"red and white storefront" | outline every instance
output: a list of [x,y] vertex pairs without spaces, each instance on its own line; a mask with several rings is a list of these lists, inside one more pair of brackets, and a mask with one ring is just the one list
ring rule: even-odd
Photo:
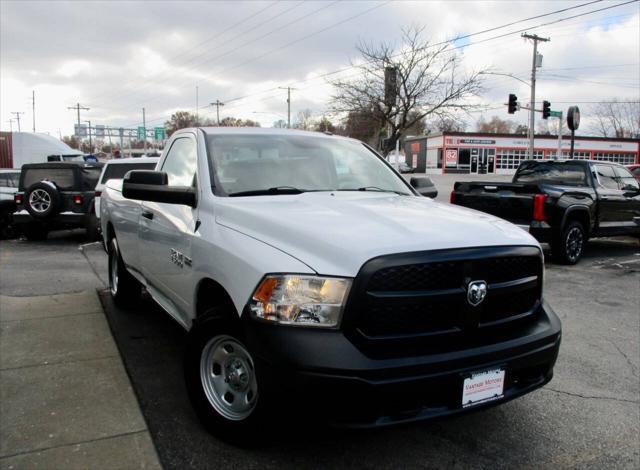
[[[528,159],[528,148],[529,142],[526,136],[520,135],[473,133],[445,133],[440,135],[407,138],[405,142],[405,153],[406,163],[416,168],[416,172],[435,173],[513,174],[521,162]],[[574,159],[587,159],[616,162],[625,165],[640,163],[640,139],[616,139],[593,137],[575,137]],[[559,144],[557,136],[536,136],[533,159],[556,159]],[[565,136],[561,142],[563,159],[569,158],[570,146],[570,137]]]

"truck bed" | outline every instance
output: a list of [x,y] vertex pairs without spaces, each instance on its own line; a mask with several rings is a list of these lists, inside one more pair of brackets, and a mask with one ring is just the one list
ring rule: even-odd
[[455,204],[481,211],[497,216],[519,225],[529,225],[532,219],[533,214],[534,196],[542,192],[537,184],[471,181],[473,182],[456,182],[454,186],[454,192],[452,196]]

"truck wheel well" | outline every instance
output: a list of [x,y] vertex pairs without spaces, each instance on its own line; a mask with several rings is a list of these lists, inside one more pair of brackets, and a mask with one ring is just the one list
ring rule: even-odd
[[585,234],[588,236],[591,230],[590,223],[590,216],[587,210],[578,209],[570,212],[567,216],[564,225],[565,227],[569,222],[574,221],[581,223],[585,230]]
[[115,237],[115,232],[111,223],[110,221],[107,226],[107,245],[109,244],[111,240]]
[[[205,312],[209,309],[215,307],[219,307],[224,311],[231,313],[237,313],[233,302],[230,296],[224,288],[218,283],[212,279],[206,278],[201,281],[198,286],[196,296],[196,317],[200,317]],[[237,315],[236,315],[229,319],[238,319]]]

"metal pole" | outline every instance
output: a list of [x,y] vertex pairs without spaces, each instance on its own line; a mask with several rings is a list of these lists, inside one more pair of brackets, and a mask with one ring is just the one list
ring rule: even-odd
[[562,130],[563,116],[563,112],[561,111],[560,113],[558,125],[558,149],[556,155],[556,159],[561,159],[562,157]]
[[146,152],[146,120],[145,109],[143,106],[142,110],[143,118],[143,133],[144,137],[143,144],[143,148]]
[[32,90],[32,116],[33,130],[34,134],[36,132],[35,119],[35,90]]
[[287,93],[288,115],[288,129],[292,128],[291,127],[291,87],[287,87]]
[[533,40],[533,46],[534,44],[532,62],[531,85],[530,110],[529,129],[529,158],[533,160],[534,156],[535,122],[535,89],[536,79],[537,57],[537,45],[538,41],[547,42],[549,38],[542,38],[536,35],[523,34],[522,37]]
[[575,130],[572,130],[571,133],[571,140],[570,155],[570,159],[573,159],[574,157],[574,144]]
[[9,119],[8,121],[10,124],[10,132],[13,132],[13,128],[12,123],[13,125],[13,119]]
[[198,86],[196,86],[196,105],[195,116],[195,120],[196,128],[198,125],[198,120],[199,122],[198,113],[198,109],[199,105],[198,100],[199,102],[198,91]]
[[91,132],[91,122],[92,121],[88,120],[84,122],[87,122],[89,126],[88,128],[89,144],[89,153],[93,153],[92,139]]

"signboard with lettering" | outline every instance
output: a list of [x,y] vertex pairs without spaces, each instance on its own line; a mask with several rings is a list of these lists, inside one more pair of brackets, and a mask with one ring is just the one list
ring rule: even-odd
[[457,166],[458,160],[458,153],[457,149],[448,149],[446,150],[445,161],[445,166],[448,167],[453,167]]
[[95,129],[95,136],[98,137],[104,137],[105,135],[105,126],[103,125],[96,125],[94,129]]

